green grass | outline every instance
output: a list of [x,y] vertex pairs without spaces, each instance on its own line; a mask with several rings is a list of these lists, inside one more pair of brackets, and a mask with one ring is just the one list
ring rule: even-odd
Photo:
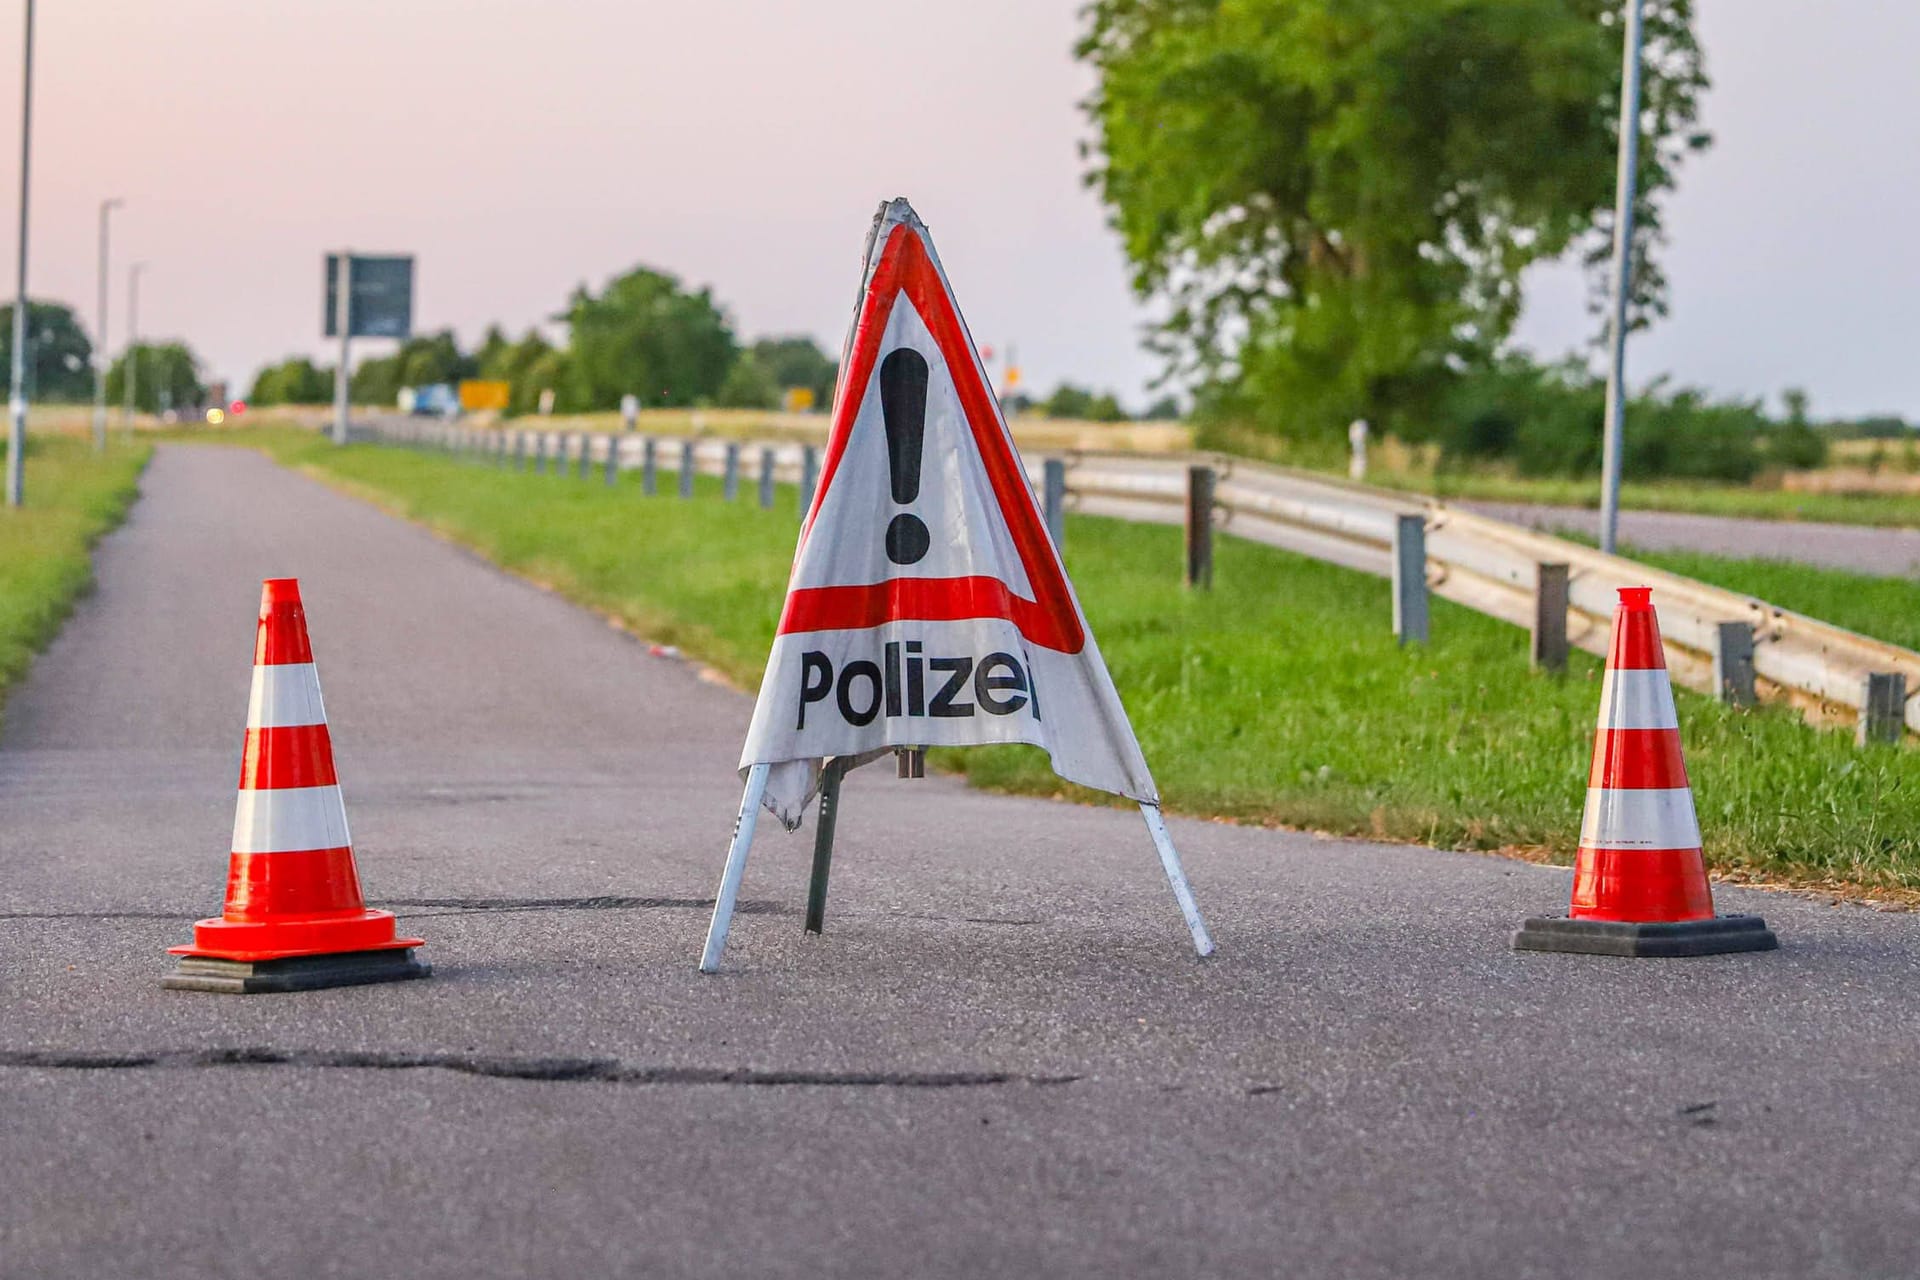
[[[1530,673],[1520,630],[1435,599],[1431,646],[1403,651],[1391,639],[1385,582],[1229,538],[1218,545],[1215,591],[1191,594],[1178,584],[1179,530],[1076,516],[1069,521],[1067,562],[1170,810],[1474,849],[1516,849],[1565,861],[1577,836],[1599,686],[1599,662],[1579,654],[1564,679]],[[709,481],[697,501],[642,497],[631,474],[611,493],[599,482],[512,473],[399,450],[362,446],[336,451],[307,437],[263,437],[283,459],[379,500],[662,641],[683,646],[749,689],[755,687],[776,617],[796,530],[795,494],[784,488],[776,511],[719,502]],[[1920,751],[1856,751],[1847,734],[1811,729],[1784,708],[1741,713],[1683,693],[1681,713],[1709,858],[1721,873],[1813,885],[1920,892]],[[1068,794],[1036,750],[1001,748],[946,753],[944,762],[984,786],[1034,794]]]
[[116,441],[103,461],[93,457],[88,442],[77,436],[36,433],[29,438],[24,477],[25,504],[17,510],[0,509],[0,698],[26,672],[34,655],[52,639],[77,597],[93,583],[89,550],[99,537],[118,523],[138,491],[138,477],[152,451],[145,443],[129,446]]

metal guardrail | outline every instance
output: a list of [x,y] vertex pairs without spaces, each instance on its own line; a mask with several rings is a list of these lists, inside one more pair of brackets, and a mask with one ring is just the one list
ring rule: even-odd
[[[1816,723],[1853,722],[1866,715],[1920,734],[1920,695],[1920,654],[1746,596],[1540,532],[1421,498],[1218,454],[1157,455],[1075,452],[1051,457],[1063,466],[1066,509],[1138,522],[1186,524],[1196,470],[1211,473],[1210,529],[1370,574],[1391,577],[1401,517],[1419,516],[1425,536],[1425,583],[1434,594],[1526,629],[1538,624],[1542,566],[1565,565],[1565,640],[1597,655],[1606,651],[1618,587],[1654,586],[1671,678],[1692,689],[1738,695],[1716,677],[1716,667],[1749,660],[1757,694],[1790,702]],[[651,452],[639,434],[597,435],[511,428],[476,430],[420,420],[380,420],[359,433],[390,442],[424,444],[506,460],[539,456],[575,471],[642,469],[650,452],[656,471],[678,473],[688,443],[695,473],[732,477],[733,486],[769,472],[776,483],[812,484],[818,450],[795,441],[658,440]],[[1030,482],[1044,493],[1047,455],[1025,460]]]

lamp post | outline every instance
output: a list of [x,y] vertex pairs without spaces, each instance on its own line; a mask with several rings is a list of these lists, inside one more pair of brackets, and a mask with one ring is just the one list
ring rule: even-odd
[[9,414],[10,420],[6,483],[8,506],[18,508],[23,502],[23,465],[25,448],[27,403],[25,391],[27,316],[28,209],[30,163],[34,0],[25,0],[25,36],[23,46],[23,102],[21,132],[20,194],[18,216],[17,291],[14,306]]
[[128,342],[123,380],[124,386],[123,430],[131,433],[136,404],[136,393],[141,352],[138,343],[138,329],[137,316],[140,274],[146,267],[145,262],[135,262],[129,268]]
[[120,197],[102,200],[99,209],[98,281],[98,306],[93,356],[94,370],[94,401],[93,424],[95,453],[104,452],[107,441],[106,377],[109,346],[109,214],[125,203]]
[[1610,554],[1616,550],[1625,404],[1624,365],[1632,269],[1632,249],[1639,135],[1642,27],[1642,0],[1625,0],[1626,13],[1612,270],[1612,310],[1610,326],[1610,352],[1603,446],[1603,486],[1600,534],[1601,550]]

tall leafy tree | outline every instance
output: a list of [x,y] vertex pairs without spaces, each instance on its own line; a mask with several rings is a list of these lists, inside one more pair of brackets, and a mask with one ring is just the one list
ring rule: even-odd
[[582,409],[615,409],[624,394],[637,394],[645,405],[685,406],[713,399],[719,393],[738,351],[732,328],[707,289],[687,292],[676,277],[641,266],[610,281],[598,296],[582,287],[575,292],[565,318],[570,327],[569,367],[571,399]]
[[[87,333],[81,329],[71,308],[62,303],[30,300],[28,310],[27,392],[32,399],[44,401],[85,401],[92,396],[91,344]],[[10,369],[12,356],[13,308],[9,305],[0,307],[0,370]]]
[[831,403],[838,366],[808,335],[761,338],[751,346],[751,353],[760,368],[780,391],[804,387],[813,393],[815,405],[824,409]]
[[333,393],[333,372],[331,368],[318,367],[307,357],[296,356],[262,369],[256,377],[248,399],[255,406],[287,404],[323,404],[331,401]]
[[351,397],[359,404],[394,404],[401,388],[456,382],[475,373],[476,361],[460,351],[453,330],[443,330],[406,339],[392,355],[361,361],[353,371],[350,383]]
[[109,404],[124,404],[129,361],[133,363],[135,404],[140,411],[152,413],[168,408],[185,409],[201,404],[208,390],[200,378],[201,362],[187,344],[177,342],[138,344],[114,361],[108,371],[105,390]]
[[[1522,272],[1531,264],[1572,252],[1603,262],[1611,229],[1621,50],[1620,0],[1092,0],[1079,53],[1100,75],[1086,108],[1096,129],[1088,171],[1125,243],[1137,291],[1167,308],[1157,343],[1173,372],[1198,382],[1202,405],[1291,433],[1335,433],[1356,415],[1417,435],[1454,372],[1489,361],[1518,318]],[[1695,122],[1706,79],[1692,27],[1692,0],[1645,0],[1646,47],[1634,305],[1638,323],[1665,310],[1665,283],[1651,254],[1663,237],[1659,210],[1685,154],[1708,144]]]
[[731,367],[716,399],[718,406],[728,408],[770,409],[779,407],[782,389],[761,363],[754,350],[740,352]]

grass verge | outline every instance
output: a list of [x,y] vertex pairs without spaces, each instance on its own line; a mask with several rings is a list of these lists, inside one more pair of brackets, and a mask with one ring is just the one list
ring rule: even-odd
[[[1576,842],[1599,685],[1599,662],[1578,654],[1565,679],[1530,673],[1520,630],[1435,599],[1432,645],[1404,651],[1392,642],[1385,582],[1230,538],[1219,544],[1213,593],[1182,590],[1180,531],[1077,516],[1069,520],[1067,562],[1169,808],[1183,813],[1567,860]],[[683,646],[749,689],[755,687],[776,618],[797,525],[794,491],[784,488],[775,511],[717,501],[717,483],[702,481],[696,501],[642,497],[634,475],[618,483],[523,474],[371,445],[334,450],[307,435],[251,435],[287,462],[373,498],[662,641]],[[1738,712],[1683,692],[1681,718],[1709,860],[1721,874],[1804,886],[1920,894],[1920,751],[1857,752],[1846,735],[1812,729],[1784,709]],[[999,748],[947,753],[946,763],[987,788],[1048,795],[1068,793],[1033,749]]]
[[0,510],[0,699],[26,673],[34,655],[52,639],[78,596],[92,585],[90,550],[99,537],[119,523],[138,491],[138,478],[152,451],[144,442],[129,446],[116,441],[104,459],[94,459],[89,443],[79,436],[36,433],[29,437],[25,474],[25,504],[17,510]]

